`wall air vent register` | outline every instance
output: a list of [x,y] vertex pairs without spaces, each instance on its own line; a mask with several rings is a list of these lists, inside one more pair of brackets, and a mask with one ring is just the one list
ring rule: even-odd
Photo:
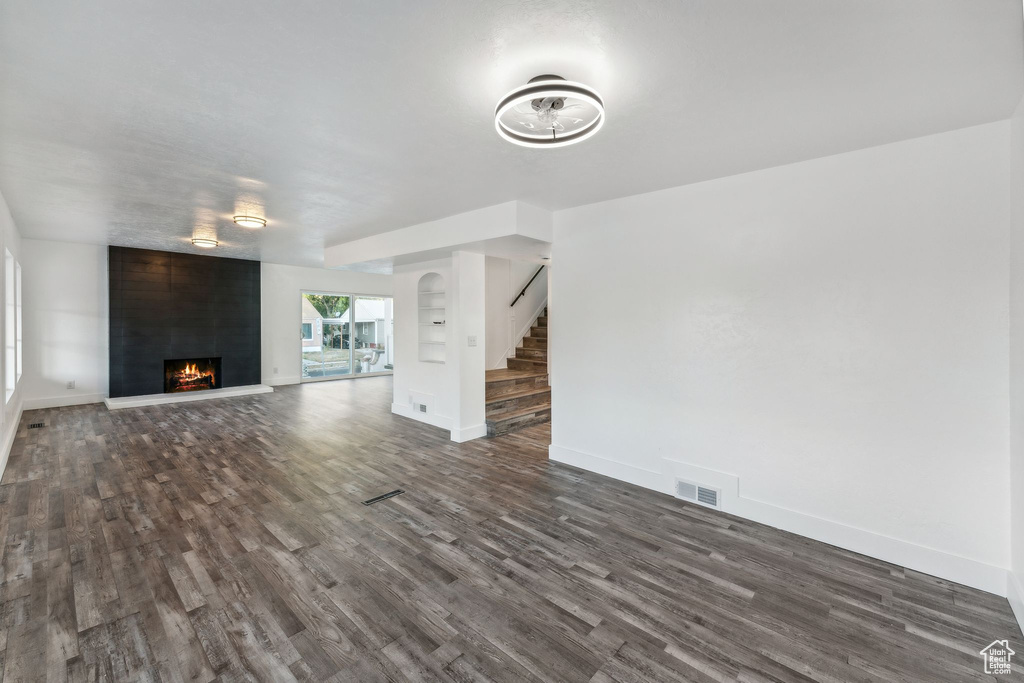
[[718,489],[691,482],[685,480],[677,479],[676,483],[675,496],[681,499],[717,509],[721,509],[721,491]]

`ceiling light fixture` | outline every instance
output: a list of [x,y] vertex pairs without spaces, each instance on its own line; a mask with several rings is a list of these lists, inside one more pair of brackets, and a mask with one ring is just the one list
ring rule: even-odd
[[267,223],[266,219],[244,214],[242,215],[237,215],[233,216],[233,220],[237,225],[248,228],[260,228],[265,227]]
[[218,246],[218,241],[214,239],[210,238],[195,237],[191,239],[192,245],[203,248],[213,248]]
[[525,85],[514,90],[499,101],[495,111],[495,127],[500,136],[515,144],[528,147],[562,147],[580,142],[596,134],[604,124],[605,114],[603,99],[591,88],[582,84],[568,81],[557,75],[541,75],[532,79]]

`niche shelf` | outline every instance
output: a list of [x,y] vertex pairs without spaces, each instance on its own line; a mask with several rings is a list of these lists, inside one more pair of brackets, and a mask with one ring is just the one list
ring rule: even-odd
[[418,361],[443,365],[445,361],[446,337],[446,294],[443,277],[437,273],[427,273],[420,278],[417,287],[417,294],[419,314]]

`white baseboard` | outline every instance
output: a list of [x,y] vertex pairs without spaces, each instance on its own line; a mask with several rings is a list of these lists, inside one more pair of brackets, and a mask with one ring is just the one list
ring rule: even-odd
[[106,394],[98,393],[94,394],[79,394],[63,396],[25,399],[23,407],[24,410],[32,410],[99,403],[104,401]]
[[552,444],[549,448],[550,459],[667,494],[673,495],[675,477],[698,481],[722,490],[722,511],[898,565],[1005,597],[1007,593],[1007,569],[807,514],[794,511],[771,504],[740,496],[738,476],[663,458],[661,471],[649,470],[613,461]]
[[12,422],[6,426],[6,431],[3,438],[2,451],[0,454],[0,480],[6,469],[15,438],[19,428],[24,409],[23,402],[18,410],[16,415]]
[[482,424],[460,429],[455,429],[451,418],[430,413],[415,412],[410,405],[396,403],[392,403],[391,410],[394,414],[450,431],[451,440],[460,443],[486,436],[487,431],[486,424]]
[[423,413],[417,412],[412,409],[411,405],[392,403],[391,409],[392,413],[404,417],[428,424],[437,427],[448,430],[452,430],[452,421],[450,418],[430,413]]
[[273,392],[273,388],[266,385],[261,384],[183,393],[167,393],[102,399],[109,410],[137,407],[218,399],[223,398],[236,397]]
[[451,440],[460,443],[486,436],[487,432],[487,428],[486,424],[481,424],[476,426],[460,429],[451,429]]
[[505,369],[507,359],[513,357],[514,353],[514,349],[511,347],[507,347],[503,352],[500,358],[490,367],[487,369]]
[[1024,632],[1024,586],[1013,571],[1007,571],[1007,597],[1017,622],[1023,634]]
[[286,377],[263,378],[263,384],[270,386],[282,386],[286,385],[297,384],[301,382],[301,378],[297,376],[293,377],[290,376]]

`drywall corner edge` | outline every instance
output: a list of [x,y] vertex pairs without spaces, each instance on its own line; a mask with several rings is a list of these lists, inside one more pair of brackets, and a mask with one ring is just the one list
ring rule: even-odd
[[487,432],[486,424],[482,424],[460,429],[451,429],[451,441],[461,443],[465,442],[486,436]]
[[1007,583],[1006,596],[1022,633],[1024,633],[1024,588],[1013,571],[1007,571]]
[[521,235],[549,243],[553,241],[553,232],[554,216],[553,212],[520,201],[516,201],[516,233]]
[[661,471],[642,469],[553,444],[549,446],[549,459],[667,494],[671,496],[676,476],[722,489],[722,511],[740,517],[878,559],[1004,597],[1008,591],[1008,569],[817,517],[740,496],[738,478],[733,475],[669,459],[663,459]]

